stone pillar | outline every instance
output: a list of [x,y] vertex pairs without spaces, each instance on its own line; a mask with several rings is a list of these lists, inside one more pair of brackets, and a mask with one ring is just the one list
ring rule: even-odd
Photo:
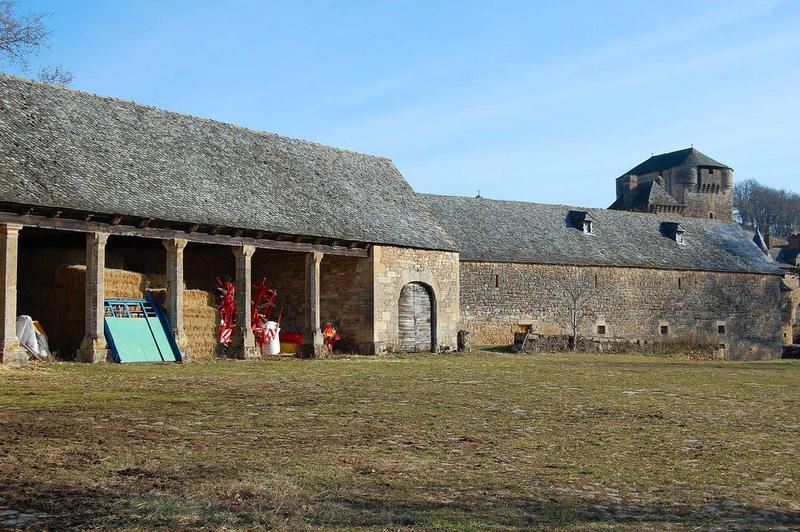
[[85,336],[76,355],[78,361],[90,363],[99,363],[107,361],[109,354],[108,346],[104,334],[104,294],[105,253],[108,233],[87,233],[86,240],[86,267],[85,290]]
[[0,342],[0,359],[3,365],[11,367],[17,367],[26,365],[28,361],[28,353],[20,344],[16,334],[17,298],[17,276],[18,242],[19,232],[22,226],[17,224],[1,224],[0,229],[0,278],[0,317],[2,324]]
[[166,271],[167,277],[166,306],[171,330],[177,345],[181,353],[181,362],[188,362],[191,358],[191,351],[189,347],[189,342],[184,329],[184,250],[188,241],[184,239],[172,239],[162,241],[166,251]]
[[235,299],[236,311],[235,320],[236,324],[229,353],[232,358],[246,359],[259,358],[260,352],[256,345],[251,322],[251,307],[252,271],[251,260],[255,250],[254,246],[245,245],[233,248],[236,261],[236,277],[235,282],[236,286]]
[[305,307],[304,338],[301,354],[307,357],[318,357],[324,353],[324,348],[320,323],[320,265],[324,256],[323,252],[313,252],[306,255],[305,284],[305,293],[306,303]]

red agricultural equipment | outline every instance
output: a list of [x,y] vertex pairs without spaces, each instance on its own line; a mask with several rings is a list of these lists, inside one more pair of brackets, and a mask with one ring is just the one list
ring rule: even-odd
[[222,281],[217,277],[217,289],[220,299],[218,310],[220,318],[219,335],[219,342],[226,346],[230,345],[235,324],[235,285],[229,280]]
[[337,328],[333,322],[327,321],[323,324],[321,330],[324,344],[328,351],[328,352],[332,352],[334,347],[337,342],[341,339],[339,334]]
[[[262,278],[261,283],[253,285],[251,301],[251,325],[256,341],[263,353],[263,346],[271,340],[276,333],[276,329],[268,330],[266,325],[274,311],[277,298],[277,291],[267,286],[265,278]],[[217,289],[220,299],[218,309],[220,317],[219,342],[226,346],[230,346],[235,326],[235,293],[236,289],[234,283],[230,280],[223,281],[217,278]],[[282,313],[281,309],[275,322],[280,323]]]

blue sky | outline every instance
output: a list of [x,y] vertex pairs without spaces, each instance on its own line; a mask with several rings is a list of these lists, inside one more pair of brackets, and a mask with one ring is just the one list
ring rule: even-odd
[[417,191],[512,199],[606,207],[614,200],[614,178],[652,154],[693,146],[735,168],[737,180],[753,177],[767,184],[800,191],[800,171],[796,162],[800,148],[800,1],[782,1],[476,1],[186,1],[21,0],[21,11],[50,11],[51,45],[32,64],[61,64],[75,74],[74,88],[391,158]]

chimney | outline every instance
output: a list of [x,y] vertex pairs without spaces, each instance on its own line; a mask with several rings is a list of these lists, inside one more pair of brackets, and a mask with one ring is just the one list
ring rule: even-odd
[[630,206],[634,197],[638,184],[638,176],[632,174],[628,174],[617,179],[617,198],[623,198],[624,206]]

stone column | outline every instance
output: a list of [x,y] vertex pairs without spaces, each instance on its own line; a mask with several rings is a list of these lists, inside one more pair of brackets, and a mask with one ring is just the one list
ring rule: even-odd
[[306,255],[305,284],[305,298],[306,296],[304,339],[301,354],[308,357],[318,357],[324,353],[324,348],[320,323],[320,264],[324,256],[323,252],[313,252]]
[[99,363],[107,361],[109,354],[108,347],[104,333],[104,281],[106,244],[108,239],[108,233],[87,233],[86,240],[86,267],[85,290],[85,335],[76,356],[77,361],[91,363]]
[[171,330],[177,345],[181,353],[181,362],[188,362],[191,358],[191,351],[189,347],[189,342],[184,329],[184,250],[188,241],[184,239],[172,239],[162,241],[166,251],[166,271],[167,277],[166,306]]
[[236,261],[236,290],[235,297],[236,313],[235,318],[236,324],[229,353],[232,358],[246,359],[259,358],[260,352],[256,345],[251,322],[251,305],[252,273],[251,260],[255,250],[254,246],[245,245],[233,248]]
[[17,296],[17,276],[18,240],[19,232],[22,226],[18,224],[1,224],[0,229],[0,278],[0,317],[2,324],[0,342],[0,359],[3,365],[11,367],[25,366],[28,361],[28,353],[20,344],[16,334]]

